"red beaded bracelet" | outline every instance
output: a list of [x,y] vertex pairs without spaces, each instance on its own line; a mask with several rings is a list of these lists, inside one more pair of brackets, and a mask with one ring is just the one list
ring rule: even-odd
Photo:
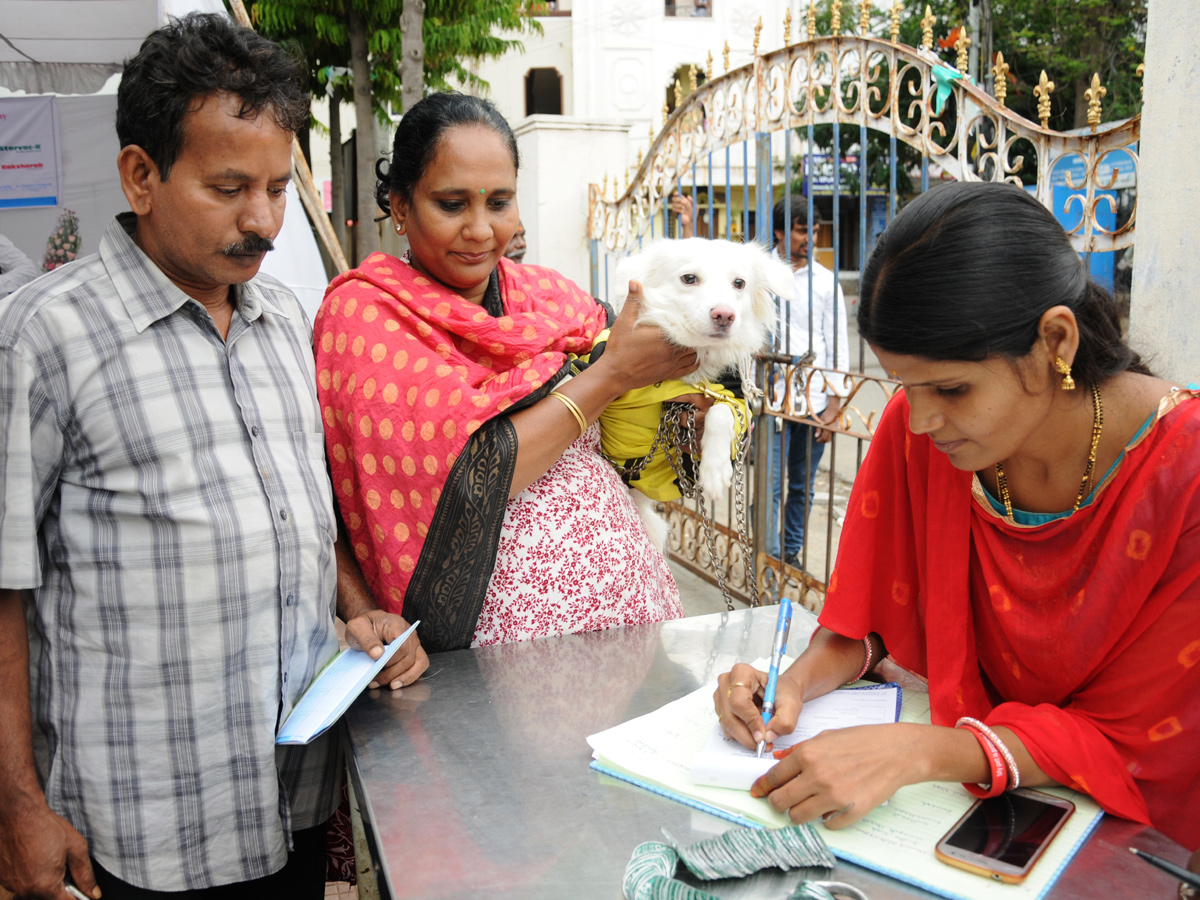
[[865,676],[871,668],[873,657],[873,651],[869,633],[863,640],[865,648],[865,660],[862,668],[859,673],[844,684],[852,684]]
[[981,731],[969,725],[963,724],[958,726],[972,733],[984,751],[990,765],[992,776],[990,787],[986,788],[976,784],[968,783],[963,784],[964,788],[974,796],[985,799],[998,796],[1006,790],[1008,781],[1007,772],[1004,759],[999,750]]

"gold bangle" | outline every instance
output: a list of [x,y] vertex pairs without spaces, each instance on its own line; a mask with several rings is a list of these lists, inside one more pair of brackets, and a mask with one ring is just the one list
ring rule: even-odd
[[549,396],[558,400],[567,408],[578,424],[580,431],[580,438],[586,433],[588,425],[586,418],[578,406],[573,400],[557,390],[550,392]]

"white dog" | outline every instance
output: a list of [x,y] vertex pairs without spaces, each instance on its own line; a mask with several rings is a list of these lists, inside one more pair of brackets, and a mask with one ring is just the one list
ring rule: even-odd
[[[627,300],[629,280],[641,282],[643,299],[640,321],[659,326],[671,342],[696,350],[700,361],[699,370],[682,380],[692,386],[714,381],[725,369],[737,366],[746,382],[753,370],[752,354],[764,348],[777,318],[772,294],[790,297],[795,288],[791,269],[757,245],[694,238],[681,240],[662,240],[648,246],[641,254],[623,260],[616,269],[617,295],[613,303],[618,312]],[[731,449],[739,432],[735,403],[717,402],[707,412],[701,441],[698,480],[704,496],[715,501],[723,498],[733,479]],[[655,502],[664,498],[644,489],[632,491],[632,497],[655,545],[665,548],[668,526],[655,509]]]

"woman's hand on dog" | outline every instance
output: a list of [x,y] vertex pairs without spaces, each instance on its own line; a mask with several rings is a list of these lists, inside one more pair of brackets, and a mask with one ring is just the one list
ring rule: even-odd
[[670,402],[686,403],[691,404],[696,410],[694,422],[694,439],[683,449],[690,455],[698,457],[701,453],[701,443],[704,432],[704,425],[707,413],[715,402],[712,398],[700,393],[694,393],[677,396]]
[[695,371],[700,364],[695,350],[668,343],[660,327],[638,323],[642,308],[642,289],[640,283],[630,280],[628,298],[611,329],[606,350],[596,365],[602,368],[620,389],[620,393],[671,379],[676,379]]

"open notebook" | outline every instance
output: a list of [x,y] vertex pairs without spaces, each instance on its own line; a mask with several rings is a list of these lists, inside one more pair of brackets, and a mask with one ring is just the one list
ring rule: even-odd
[[[855,688],[843,688],[806,703],[803,708],[796,727],[791,734],[777,738],[773,746],[776,751],[785,750],[828,729],[860,725],[893,723],[899,720],[903,692],[897,683],[877,685],[870,684]],[[759,758],[754,750],[748,750],[727,735],[718,723],[714,722],[708,742],[693,758],[692,776],[697,784],[746,790],[777,761],[769,751]]]
[[[856,824],[840,830],[829,830],[818,824],[818,831],[837,857],[883,873],[953,900],[986,900],[990,898],[1042,898],[1103,816],[1100,807],[1086,795],[1060,788],[1041,789],[1073,800],[1076,810],[1022,885],[1001,884],[943,864],[933,855],[936,843],[968,809],[974,799],[959,784],[927,783],[901,788],[886,806],[880,806]],[[695,758],[709,744],[716,718],[712,705],[713,685],[709,685],[646,715],[589,737],[595,770],[748,827],[781,827],[790,823],[786,816],[775,811],[765,799],[753,799],[746,790],[698,784],[691,773]],[[929,723],[928,695],[908,690],[904,697],[899,721]]]

